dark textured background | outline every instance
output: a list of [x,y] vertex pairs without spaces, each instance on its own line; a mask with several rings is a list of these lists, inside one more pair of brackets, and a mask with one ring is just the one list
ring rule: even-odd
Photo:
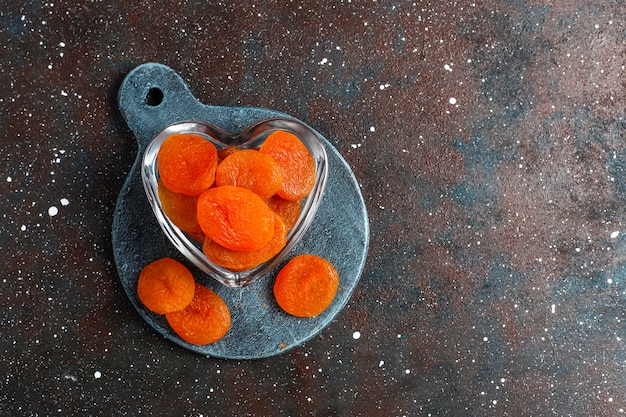
[[[242,2],[77,0],[32,2],[0,0],[0,191],[3,201],[0,255],[3,272],[0,279],[0,416],[215,416],[617,416],[626,410],[626,122],[625,117],[626,5],[622,0],[500,1],[270,1]],[[371,231],[370,253],[361,281],[347,306],[321,334],[285,355],[257,361],[231,361],[206,358],[167,342],[141,319],[123,292],[112,258],[111,227],[116,198],[135,157],[136,141],[117,110],[116,97],[121,80],[133,67],[153,60],[176,69],[199,100],[210,105],[268,107],[302,119],[328,138],[354,169],[369,211]]]

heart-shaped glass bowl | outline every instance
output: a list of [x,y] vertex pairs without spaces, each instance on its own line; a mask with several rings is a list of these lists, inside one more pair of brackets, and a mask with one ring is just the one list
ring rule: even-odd
[[[170,241],[189,261],[224,285],[235,288],[244,287],[263,277],[285,258],[303,236],[313,220],[322,198],[327,178],[328,164],[326,151],[316,132],[302,122],[285,118],[274,118],[259,121],[236,135],[230,134],[211,124],[199,121],[185,121],[171,125],[159,132],[147,146],[142,159],[141,175],[145,192],[159,224]],[[247,270],[234,272],[209,261],[202,251],[201,244],[177,227],[164,212],[158,194],[159,173],[157,156],[161,145],[166,138],[177,133],[193,133],[201,136],[215,145],[218,150],[233,147],[240,149],[258,149],[270,134],[278,130],[287,131],[297,136],[307,148],[312,156],[316,167],[316,180],[311,193],[303,199],[300,216],[293,228],[288,232],[286,244],[280,252],[271,259]]]

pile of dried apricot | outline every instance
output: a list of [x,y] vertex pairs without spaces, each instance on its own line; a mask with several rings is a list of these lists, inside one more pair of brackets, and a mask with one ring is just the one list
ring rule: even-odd
[[[225,148],[218,151],[212,143],[201,136],[193,133],[179,133],[167,137],[161,146],[158,155],[159,182],[158,195],[164,212],[177,227],[202,244],[202,251],[211,262],[233,271],[243,271],[254,267],[270,259],[280,252],[287,242],[287,234],[299,219],[302,200],[309,195],[315,184],[316,170],[313,158],[304,144],[292,133],[279,130],[270,134],[258,149]],[[193,344],[206,344],[215,342],[225,335],[230,327],[230,314],[226,305],[217,294],[196,282],[187,268],[173,259],[165,258],[150,263],[141,271],[137,288],[139,298],[148,309],[158,314],[164,314],[172,329],[184,340]],[[277,303],[286,313],[301,317],[313,317],[324,311],[331,303],[338,289],[339,277],[333,265],[325,259],[312,255],[299,255],[290,260],[277,275],[273,290]]]
[[201,136],[193,133],[177,133],[166,138],[161,146],[157,157],[159,174],[159,198],[164,212],[177,227],[202,244],[202,250],[208,260],[215,264],[235,272],[243,271],[254,267],[270,259],[280,252],[286,243],[286,235],[294,226],[300,215],[302,200],[309,195],[315,184],[316,170],[314,160],[307,148],[296,135],[279,129],[271,133],[258,149],[240,149],[232,147],[218,151],[212,143]]

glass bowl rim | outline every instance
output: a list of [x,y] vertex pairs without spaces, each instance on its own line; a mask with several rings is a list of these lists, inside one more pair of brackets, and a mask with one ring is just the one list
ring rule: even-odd
[[[262,278],[289,255],[310,226],[322,199],[328,176],[328,158],[322,138],[317,132],[303,122],[294,119],[277,117],[259,120],[233,135],[208,122],[195,120],[184,120],[171,124],[156,134],[146,147],[142,156],[141,173],[143,187],[153,212],[163,232],[179,252],[199,269],[226,286],[234,288],[242,288]],[[157,159],[158,151],[165,138],[176,133],[195,133],[214,143],[218,150],[233,146],[243,149],[257,148],[269,134],[277,130],[285,130],[296,135],[308,149],[314,160],[316,168],[316,178],[314,186],[310,194],[304,198],[300,215],[294,226],[287,235],[287,243],[279,253],[269,260],[249,269],[241,271],[233,271],[215,264],[208,260],[198,245],[184,232],[172,223],[163,211],[158,194],[158,168]]]

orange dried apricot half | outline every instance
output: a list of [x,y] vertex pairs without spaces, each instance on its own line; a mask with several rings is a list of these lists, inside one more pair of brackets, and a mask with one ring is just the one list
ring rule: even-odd
[[314,186],[316,178],[316,169],[314,159],[306,147],[295,134],[285,131],[279,130],[270,134],[259,148],[259,152],[269,155],[274,158],[283,170],[284,180],[280,188],[277,192],[278,195],[288,200],[300,200],[309,194]]
[[[201,229],[197,219],[197,196],[191,196],[174,192],[170,190],[159,179],[158,186],[158,195],[163,211],[168,217],[173,224],[183,231],[189,234],[196,239],[204,234]],[[202,242],[203,236],[200,240]]]
[[189,304],[194,296],[195,288],[195,281],[193,276],[189,270],[183,265],[177,261],[171,258],[163,258],[152,262],[144,267],[140,273],[137,288],[138,297],[143,304],[151,311],[158,314],[164,314],[181,310]]
[[300,215],[301,211],[302,201],[300,200],[291,201],[283,198],[278,195],[274,195],[266,201],[270,209],[279,215],[285,223],[285,226],[288,232],[294,227]]
[[314,317],[324,311],[332,302],[338,289],[339,279],[337,271],[330,262],[320,257],[309,254],[302,254],[291,259],[278,273],[273,288],[275,298],[280,307],[289,314],[300,317]]
[[204,286],[196,283],[194,296],[189,305],[180,311],[172,312],[165,315],[167,321],[176,334],[189,343],[196,345],[203,345],[213,343],[222,338],[229,330],[231,323],[231,318],[229,310],[227,306],[221,298],[215,292]]
[[218,165],[216,173],[216,186],[231,185],[248,189],[258,194],[261,198],[266,199],[275,194],[280,188],[283,182],[283,173],[282,169],[276,161],[270,156],[253,149],[248,149],[235,152],[230,154]]
[[218,244],[209,238],[205,238],[202,250],[208,260],[215,264],[236,272],[252,268],[270,259],[281,251],[286,243],[286,231],[285,224],[278,214],[275,214],[274,229],[274,235],[268,244],[259,249],[250,251],[237,251],[228,249]]
[[274,214],[263,200],[257,194],[247,189],[228,185],[209,189],[201,194],[198,200],[197,211],[198,221],[205,235],[220,245],[232,250],[246,251],[257,250],[268,244],[274,235]]
[[174,192],[193,196],[197,196],[210,187],[214,182],[217,165],[217,151],[214,145],[200,135],[188,133],[178,133],[167,137],[161,145],[157,157],[159,174],[161,179],[167,188]]

